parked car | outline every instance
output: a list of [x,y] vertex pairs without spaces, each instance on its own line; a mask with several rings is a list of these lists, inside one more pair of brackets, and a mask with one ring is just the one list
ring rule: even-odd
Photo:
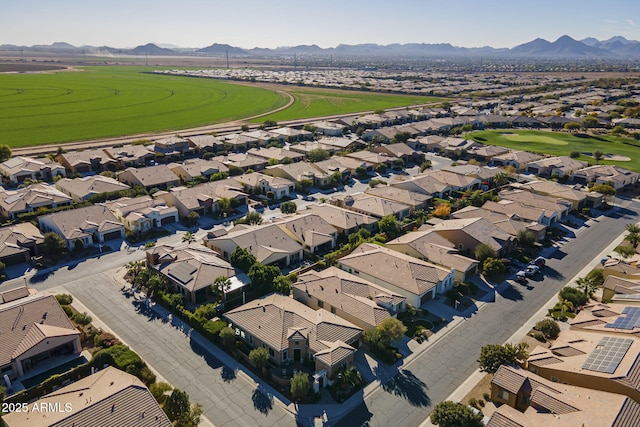
[[545,257],[539,256],[530,262],[530,265],[534,265],[540,267],[540,268],[545,266],[546,262],[546,259],[544,258]]
[[540,268],[536,265],[530,265],[524,270],[526,277],[533,277],[539,273],[540,272]]
[[527,278],[526,273],[524,270],[521,270],[516,273],[515,281],[522,283],[527,282]]

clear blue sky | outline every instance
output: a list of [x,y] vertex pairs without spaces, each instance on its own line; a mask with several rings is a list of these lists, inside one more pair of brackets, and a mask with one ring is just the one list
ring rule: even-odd
[[445,43],[466,47],[490,46],[497,47],[512,47],[539,37],[552,41],[565,34],[577,39],[592,37],[602,40],[618,35],[634,40],[640,40],[640,0],[532,0],[522,1],[484,0],[326,0],[318,1],[296,0],[39,0],[2,0],[0,11],[0,44],[33,45],[63,41],[78,46],[84,45],[120,47],[132,47],[150,42],[185,47],[205,47],[215,43],[225,43],[244,48],[290,46],[302,44],[315,44],[326,48],[340,44],[375,43]]

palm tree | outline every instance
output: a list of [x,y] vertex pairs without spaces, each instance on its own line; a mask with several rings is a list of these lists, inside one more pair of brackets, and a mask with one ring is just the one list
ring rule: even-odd
[[576,285],[577,283],[578,288],[582,289],[585,295],[591,297],[594,293],[595,291],[598,287],[598,283],[597,283],[592,279],[588,277],[584,277],[576,280]]
[[182,239],[183,244],[185,242],[189,245],[194,242],[196,241],[196,239],[192,232],[187,231],[183,236]]
[[629,224],[625,225],[625,230],[630,233],[640,234],[640,225],[639,225],[635,223],[627,223]]
[[231,286],[231,281],[228,277],[220,276],[215,279],[213,284],[211,285],[211,289],[215,295],[217,295],[219,301],[224,301],[226,298],[226,292],[228,292]]
[[224,212],[226,212],[230,210],[231,206],[231,199],[227,197],[222,197],[218,202],[220,209]]
[[640,233],[631,232],[625,236],[624,240],[628,241],[633,248],[636,248],[640,242]]

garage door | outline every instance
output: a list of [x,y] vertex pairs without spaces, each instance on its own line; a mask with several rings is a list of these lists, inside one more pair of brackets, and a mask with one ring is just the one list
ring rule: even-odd
[[161,225],[164,225],[176,222],[174,216],[170,216],[161,219]]
[[120,231],[112,231],[114,232],[105,233],[104,236],[104,240],[106,241],[121,238],[121,235]]

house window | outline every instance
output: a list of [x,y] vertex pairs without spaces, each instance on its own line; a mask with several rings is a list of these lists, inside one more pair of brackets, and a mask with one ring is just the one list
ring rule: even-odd
[[336,308],[332,306],[331,307],[331,312],[332,314],[336,314]]
[[253,336],[250,334],[249,333],[248,340],[251,345],[253,345]]
[[558,382],[560,381],[557,377],[551,376],[551,378],[550,378],[552,382]]
[[320,300],[318,300],[318,307],[320,308],[324,308],[324,302]]
[[508,401],[509,399],[510,393],[505,390],[500,388],[498,391],[498,397],[503,400]]
[[288,350],[284,350],[282,354],[282,360],[288,360]]
[[538,373],[538,369],[535,367],[530,367],[529,369],[532,373],[536,374]]
[[294,344],[297,346],[299,346],[299,341],[295,341]]
[[458,250],[461,251],[462,251],[464,247],[463,243],[459,243],[458,246]]
[[530,396],[528,395],[522,395],[522,404],[528,406],[530,405]]
[[270,357],[275,357],[275,352],[272,348],[268,347],[267,346]]

